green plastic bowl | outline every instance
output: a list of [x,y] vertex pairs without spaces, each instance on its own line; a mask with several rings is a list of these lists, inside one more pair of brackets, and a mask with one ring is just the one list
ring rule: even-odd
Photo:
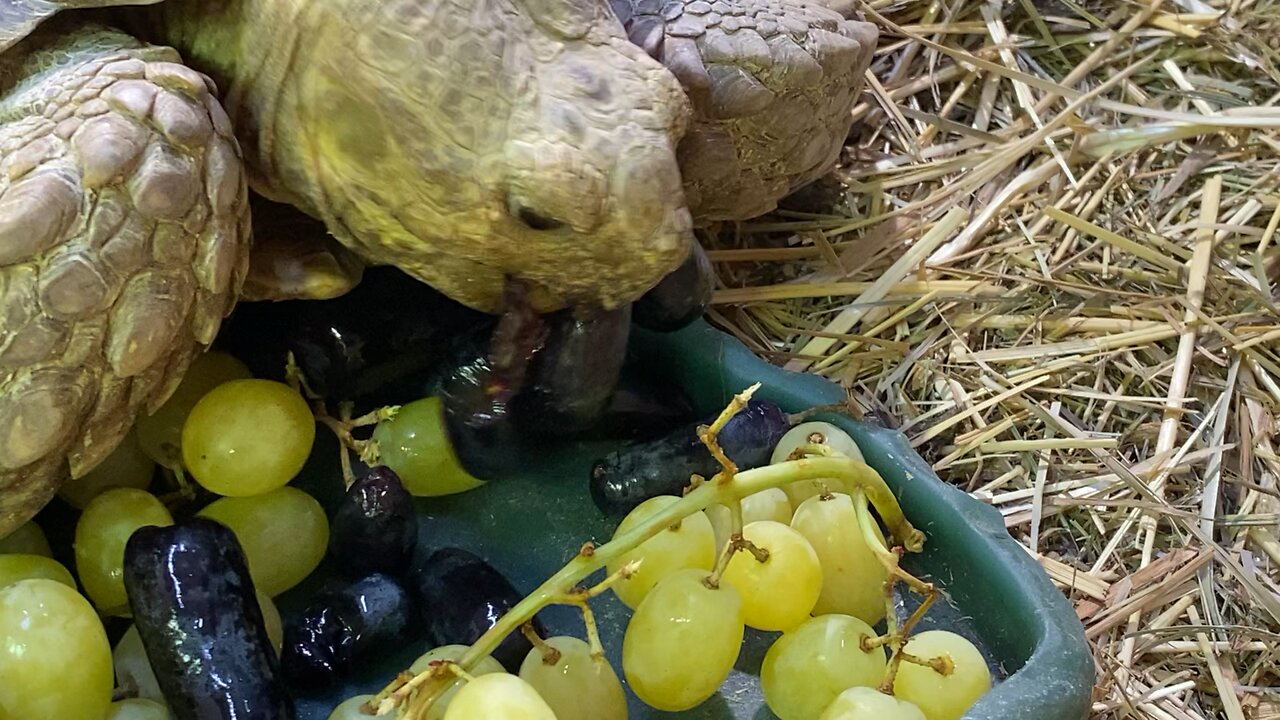
[[[977,641],[1000,681],[965,714],[966,720],[1076,720],[1086,717],[1094,678],[1093,662],[1073,609],[1035,561],[1007,533],[998,512],[939,480],[900,433],[838,415],[817,416],[844,428],[858,442],[868,464],[877,470],[895,492],[909,520],[928,536],[924,553],[909,556],[908,570],[938,583],[951,600],[931,611],[930,624],[951,627]],[[522,458],[524,471],[459,496],[419,499],[423,549],[455,544],[482,554],[524,591],[531,589],[569,560],[585,540],[608,541],[616,524],[593,506],[586,487],[590,464],[616,444],[580,442],[545,448],[536,457]],[[701,322],[674,334],[657,334],[635,329],[630,352],[645,368],[662,373],[684,389],[702,415],[713,415],[725,406],[732,395],[756,382],[763,383],[755,397],[773,401],[790,413],[845,400],[842,389],[814,375],[786,372],[759,359],[733,338]],[[652,710],[630,695],[632,720],[683,718],[690,720],[765,720],[775,717],[764,704],[756,675],[765,651],[776,635],[751,632],[735,670],[718,695],[693,710],[673,714]],[[428,648],[421,639],[389,650],[343,686],[299,699],[298,720],[325,720],[334,706],[351,695],[375,692]],[[330,507],[340,498],[341,484],[334,442],[322,432],[311,460],[297,483]],[[592,602],[608,654],[621,678],[620,651],[628,610],[609,592]],[[323,567],[303,584],[278,599],[283,612],[299,609],[329,574]],[[553,633],[582,634],[581,620],[572,608],[554,607],[542,615]]]

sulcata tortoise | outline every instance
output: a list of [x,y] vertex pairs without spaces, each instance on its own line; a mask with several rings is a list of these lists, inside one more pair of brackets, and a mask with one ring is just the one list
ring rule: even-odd
[[[829,171],[837,159],[876,39],[875,27],[801,0],[0,0],[0,538],[27,520],[50,499],[66,476],[83,476],[115,448],[139,413],[153,411],[171,394],[194,356],[208,347],[237,298],[331,297],[354,286],[362,264],[391,264],[472,308],[498,313],[506,279],[521,279],[541,312],[583,302],[610,307],[634,300],[685,259],[696,226],[768,213],[780,198]],[[331,235],[323,246],[278,234],[250,217],[249,190],[322,220]]]

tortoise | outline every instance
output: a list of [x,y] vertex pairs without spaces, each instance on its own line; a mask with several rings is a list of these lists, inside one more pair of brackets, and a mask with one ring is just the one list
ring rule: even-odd
[[[175,389],[192,359],[209,346],[237,299],[329,298],[351,289],[365,264],[390,264],[476,310],[499,313],[504,282],[514,277],[533,288],[532,301],[543,312],[581,303],[610,307],[633,301],[685,259],[696,227],[759,216],[788,194],[830,171],[839,156],[876,39],[875,26],[801,0],[0,0],[0,538],[34,516],[67,477],[83,476],[116,448],[140,412],[154,412]],[[279,232],[250,212],[250,192],[321,220],[331,237],[310,242]]]

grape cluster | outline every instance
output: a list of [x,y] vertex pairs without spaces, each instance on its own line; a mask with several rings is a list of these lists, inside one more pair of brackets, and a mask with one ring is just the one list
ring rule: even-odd
[[[613,590],[634,612],[625,634],[622,663],[630,688],[648,705],[664,711],[687,711],[716,693],[737,660],[745,628],[783,632],[765,655],[760,681],[768,707],[782,720],[856,719],[868,717],[866,708],[903,708],[898,714],[922,711],[929,720],[957,718],[990,684],[985,661],[963,637],[945,632],[922,633],[908,641],[905,652],[918,658],[949,657],[955,667],[946,675],[910,662],[901,665],[890,682],[896,701],[878,705],[855,693],[837,705],[835,700],[851,688],[877,688],[885,679],[889,656],[872,626],[885,618],[887,570],[868,541],[870,535],[885,552],[886,541],[878,525],[866,526],[849,495],[830,491],[835,484],[819,480],[795,483],[745,496],[736,509],[721,504],[692,515],[652,537],[610,565],[611,572],[628,562],[642,561],[637,570],[615,584]],[[807,422],[792,427],[774,447],[773,462],[784,462],[803,446],[820,444],[831,454],[863,459],[849,435],[829,423]],[[656,510],[679,501],[675,496],[659,496],[642,503],[621,521],[614,538],[620,537]]]
[[[686,495],[653,495],[633,507],[620,521],[609,545],[588,548],[560,573],[576,578],[574,562],[590,567],[591,558],[616,546],[603,563],[606,578],[595,587],[555,595],[558,575],[544,585],[552,593],[525,599],[533,609],[555,601],[582,606],[588,638],[559,637],[543,639],[526,627],[534,645],[514,678],[499,679],[505,668],[488,656],[476,656],[499,646],[484,635],[470,646],[456,645],[430,652],[409,668],[416,681],[437,689],[406,701],[403,682],[394,682],[379,695],[354,698],[330,718],[340,720],[351,707],[408,707],[407,717],[475,720],[494,717],[626,720],[624,690],[595,635],[588,599],[609,591],[631,610],[622,645],[621,670],[628,687],[640,700],[659,711],[678,712],[696,708],[717,693],[736,663],[748,631],[780,632],[766,653],[759,680],[769,709],[782,720],[957,720],[992,684],[984,657],[959,634],[938,630],[911,634],[916,615],[901,624],[885,614],[893,582],[905,578],[917,591],[933,589],[901,570],[862,488],[851,490],[840,478],[802,480],[764,489],[682,513],[699,486],[723,481],[719,475],[696,481]],[[855,442],[835,425],[805,421],[788,430],[771,449],[774,466],[805,457],[862,458]],[[885,634],[874,628],[887,621]]]

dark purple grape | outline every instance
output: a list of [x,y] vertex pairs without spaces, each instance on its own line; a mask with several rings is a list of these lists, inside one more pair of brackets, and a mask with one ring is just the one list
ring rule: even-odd
[[410,596],[391,576],[372,574],[345,586],[319,594],[300,616],[290,619],[285,626],[281,665],[285,676],[292,684],[303,687],[321,686],[340,679],[351,672],[358,662],[373,655],[379,649],[401,642],[415,615]]
[[125,546],[124,581],[135,623],[161,690],[177,720],[207,720],[211,718],[251,718],[264,720],[293,717],[293,706],[282,682],[279,663],[269,639],[242,550],[231,530],[212,520],[198,517],[169,526],[146,526],[134,532]]
[[330,555],[341,572],[356,579],[372,573],[401,574],[407,571],[418,534],[417,518],[411,494],[406,490],[397,474],[386,466],[375,466],[354,481],[335,512],[330,527]]
[[525,287],[511,281],[507,287],[504,313],[486,342],[480,342],[482,335],[476,334],[472,341],[462,343],[452,359],[452,368],[441,381],[440,391],[449,438],[461,465],[468,473],[481,480],[493,480],[517,467],[511,461],[512,453],[494,451],[503,448],[519,448],[522,438],[514,417],[513,401],[524,386],[532,360],[546,340],[547,328],[544,317],[535,313],[527,301]]
[[[680,495],[694,473],[709,478],[721,468],[697,436],[697,425],[711,422],[713,417],[700,422],[690,423],[658,439],[628,445],[595,462],[590,473],[589,487],[593,502],[608,515],[622,516],[647,499],[659,495]],[[759,467],[769,462],[774,447],[789,427],[787,416],[778,406],[767,401],[753,399],[723,427],[718,436],[719,445],[741,470]]]
[[463,347],[455,359],[452,371],[441,381],[440,389],[446,432],[459,462],[468,473],[481,480],[491,481],[515,469],[509,450],[521,447],[522,437],[512,415],[509,395],[498,391],[502,386],[482,348]]
[[630,305],[610,311],[580,306],[556,313],[547,319],[548,331],[546,341],[534,356],[526,382],[515,399],[515,407],[522,430],[532,435],[570,435],[590,427],[603,413],[618,383],[627,348],[631,314]]
[[[503,575],[477,555],[458,548],[446,548],[432,552],[415,578],[420,608],[432,645],[460,644],[471,645],[524,597]],[[505,637],[491,655],[510,672],[515,674],[533,646],[519,629]],[[533,622],[536,631],[545,638],[546,629],[536,615]]]
[[641,327],[658,332],[671,332],[686,327],[704,314],[711,301],[715,286],[714,268],[702,247],[694,241],[689,257],[679,266],[633,304],[633,321]]

